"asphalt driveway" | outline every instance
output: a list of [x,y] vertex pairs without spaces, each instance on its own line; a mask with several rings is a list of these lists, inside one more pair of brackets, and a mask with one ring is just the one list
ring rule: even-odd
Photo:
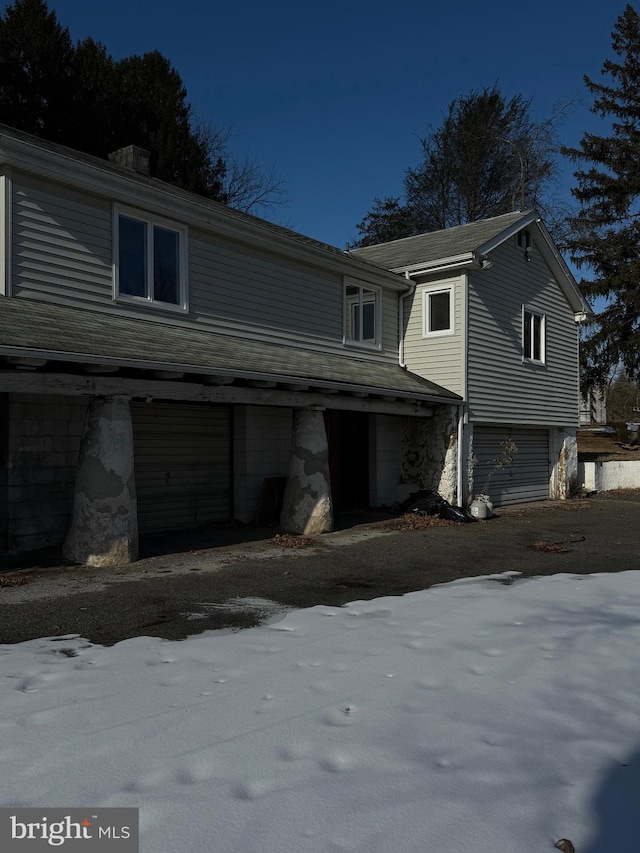
[[533,504],[506,510],[490,521],[421,530],[389,531],[387,521],[370,522],[315,538],[310,548],[291,549],[272,544],[275,531],[207,532],[165,540],[162,553],[144,558],[132,566],[109,569],[49,565],[0,574],[0,643],[14,643],[45,636],[76,634],[96,643],[109,644],[140,635],[179,639],[205,630],[246,628],[289,609],[320,604],[341,605],[349,601],[402,594],[463,577],[519,572],[522,577],[567,573],[615,572],[640,568],[640,493],[607,493],[578,501]]

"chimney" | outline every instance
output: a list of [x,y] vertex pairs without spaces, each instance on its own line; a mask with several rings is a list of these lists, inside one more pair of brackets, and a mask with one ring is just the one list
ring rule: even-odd
[[129,145],[109,154],[107,159],[116,164],[132,170],[142,175],[150,176],[150,152],[136,145]]

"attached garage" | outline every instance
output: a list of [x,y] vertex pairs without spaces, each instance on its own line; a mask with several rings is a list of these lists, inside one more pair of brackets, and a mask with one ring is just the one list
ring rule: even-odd
[[[488,492],[495,506],[502,506],[539,500],[549,499],[550,465],[549,430],[532,428],[514,427],[507,425],[475,425],[473,433],[473,453],[477,460],[474,471],[474,492],[480,492],[489,478]],[[512,463],[496,469],[496,461],[502,455],[505,439],[511,439],[517,447]]]
[[135,475],[138,504],[138,523],[140,532],[149,532],[195,528],[217,521],[226,520],[232,517],[231,430],[231,407],[200,404],[160,403],[131,403],[134,441]]

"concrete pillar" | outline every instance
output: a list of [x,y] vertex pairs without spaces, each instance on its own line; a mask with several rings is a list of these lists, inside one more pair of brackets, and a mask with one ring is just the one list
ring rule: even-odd
[[330,483],[328,447],[327,438],[322,410],[298,409],[294,411],[292,444],[288,477],[281,516],[281,526],[291,532],[311,535],[327,532],[333,529],[333,516]]
[[128,400],[121,398],[96,399],[91,404],[81,446],[76,480],[72,518],[63,551],[68,560],[87,565],[101,567],[125,564],[137,560],[138,550],[137,508],[134,473],[133,433]]

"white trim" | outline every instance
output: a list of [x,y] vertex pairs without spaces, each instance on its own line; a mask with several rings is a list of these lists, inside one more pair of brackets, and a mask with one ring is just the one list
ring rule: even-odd
[[[427,286],[423,289],[422,302],[422,338],[428,338],[450,336],[455,334],[455,287],[454,283],[434,283]],[[435,295],[443,293],[447,293],[449,297],[449,327],[445,329],[435,330],[430,330],[431,305],[430,298]]]
[[440,258],[432,261],[413,264],[391,269],[391,272],[399,274],[408,274],[408,277],[412,277],[425,273],[432,273],[441,269],[448,269],[478,263],[475,252],[466,253],[446,258]]
[[[522,308],[522,359],[523,363],[537,365],[546,365],[546,315],[538,310],[523,303]],[[530,334],[530,339],[532,350],[534,345],[533,326],[534,318],[540,318],[540,350],[541,358],[539,359],[525,352],[525,329],[527,321],[527,315],[530,315],[532,327]]]
[[[183,313],[187,313],[189,309],[188,300],[188,231],[187,226],[165,218],[149,214],[148,212],[114,203],[112,220],[113,236],[113,300],[118,302]],[[139,296],[119,293],[118,261],[119,257],[119,220],[121,216],[143,223],[147,229],[147,296]],[[175,304],[153,299],[153,241],[152,237],[154,225],[176,233],[178,237],[178,275],[179,301]]]
[[10,296],[12,288],[12,182],[11,167],[5,167],[0,176],[0,204],[2,208],[2,214],[0,218],[0,296]]
[[[345,276],[343,282],[343,336],[344,344],[348,346],[380,351],[382,347],[382,288],[365,281]],[[363,306],[372,302],[374,303],[374,340],[370,341],[349,337],[348,332],[347,311],[357,307],[359,314],[359,325],[361,335],[363,328]],[[347,297],[347,287],[357,288],[359,292],[357,297]],[[373,299],[363,300],[363,290],[373,294]]]

